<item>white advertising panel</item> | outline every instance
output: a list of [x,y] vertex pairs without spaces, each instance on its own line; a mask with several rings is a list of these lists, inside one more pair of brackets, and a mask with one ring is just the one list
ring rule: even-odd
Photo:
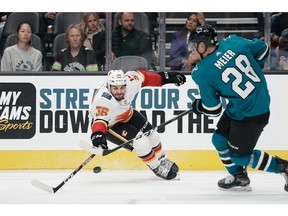
[[[90,142],[90,126],[88,117],[91,99],[94,91],[105,81],[105,76],[56,76],[14,76],[1,76],[0,89],[0,150],[77,150],[81,148],[77,145],[81,139]],[[154,127],[176,116],[181,112],[191,108],[192,99],[199,97],[199,92],[191,77],[187,75],[187,82],[182,86],[166,85],[161,88],[151,87],[143,88],[137,96],[133,104],[134,108],[146,116]],[[165,149],[178,150],[205,150],[214,149],[211,141],[212,133],[219,119],[205,116],[198,117],[194,114],[190,114],[166,126],[164,130],[159,131],[163,145]],[[271,97],[271,114],[270,123],[265,129],[258,143],[257,148],[271,150],[288,150],[288,140],[287,125],[288,121],[286,95],[288,91],[288,76],[282,75],[266,75]]]

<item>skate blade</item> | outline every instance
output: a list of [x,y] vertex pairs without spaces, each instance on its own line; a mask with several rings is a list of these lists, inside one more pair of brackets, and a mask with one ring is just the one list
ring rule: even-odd
[[181,174],[177,173],[177,176],[169,181],[173,180],[172,181],[174,180],[178,181],[176,180],[180,180],[180,175]]
[[250,185],[247,185],[243,187],[240,186],[226,189],[226,188],[217,187],[221,190],[226,191],[243,191],[248,192],[252,191],[252,189]]

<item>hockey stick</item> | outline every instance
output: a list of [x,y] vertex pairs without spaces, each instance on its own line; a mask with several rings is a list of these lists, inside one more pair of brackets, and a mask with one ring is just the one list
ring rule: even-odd
[[76,169],[63,181],[56,187],[51,187],[38,180],[35,179],[31,181],[32,185],[38,188],[48,192],[54,194],[65,184],[75,175],[85,166],[94,158],[95,154],[92,154]]
[[173,122],[178,119],[182,118],[185,115],[192,112],[193,111],[192,109],[186,111],[163,123],[140,135],[139,135],[132,139],[112,149],[105,149],[105,150],[98,148],[92,147],[89,145],[84,141],[79,142],[81,147],[82,147],[89,152],[92,152],[92,155],[91,155],[76,169],[63,181],[58,185],[59,186],[53,187],[49,186],[42,182],[36,179],[35,179],[31,181],[32,185],[40,189],[48,192],[54,194],[65,184],[74,176],[85,166],[96,156],[94,155],[100,155],[104,156],[110,154],[115,151],[129,144],[134,142],[136,140],[142,138],[142,136],[147,136],[153,132],[156,131],[161,128]]
[[101,156],[105,156],[110,154],[117,150],[126,146],[132,143],[136,140],[140,139],[144,136],[149,136],[152,132],[157,131],[167,125],[175,121],[192,112],[194,110],[192,109],[191,109],[184,112],[165,122],[155,127],[144,133],[138,135],[134,138],[129,140],[126,142],[121,144],[114,148],[110,149],[103,149],[95,147],[91,145],[84,141],[80,141],[79,146],[80,144],[80,147],[93,154]]

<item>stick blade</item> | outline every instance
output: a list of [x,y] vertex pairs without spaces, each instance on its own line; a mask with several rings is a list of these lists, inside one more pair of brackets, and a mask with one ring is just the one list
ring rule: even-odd
[[103,151],[104,153],[103,149],[99,148],[97,148],[82,140],[81,140],[79,144],[80,147],[85,150],[89,152],[90,153],[100,156],[103,156]]
[[35,187],[39,188],[40,189],[48,192],[54,194],[55,192],[54,188],[51,187],[38,180],[35,179],[31,181],[31,184]]

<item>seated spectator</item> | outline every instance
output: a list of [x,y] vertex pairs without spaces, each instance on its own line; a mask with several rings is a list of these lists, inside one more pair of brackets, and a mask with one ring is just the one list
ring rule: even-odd
[[40,21],[40,29],[38,33],[41,39],[43,44],[47,43],[51,43],[53,40],[53,36],[52,38],[54,24],[57,13],[58,12],[41,12],[40,15],[41,20]]
[[54,24],[55,19],[57,14],[57,12],[43,12],[41,13],[44,24],[46,28],[45,28],[46,30],[48,26],[51,25],[53,26]]
[[[187,62],[187,59],[189,55],[187,42],[191,32],[192,31],[197,27],[204,24],[205,22],[205,17],[203,13],[193,13],[188,16],[185,24],[182,30],[174,32],[172,38],[170,51],[169,53],[170,57],[167,63],[167,66],[171,67],[172,70],[185,70]],[[191,68],[191,65],[188,65],[187,68]]]
[[30,46],[30,42],[32,35],[32,28],[30,23],[26,22],[23,22],[18,25],[16,34],[18,38],[18,43],[5,49],[1,61],[1,71],[42,71],[42,53],[38,50]]
[[81,21],[81,27],[84,32],[86,35],[86,39],[84,42],[84,46],[94,50],[96,57],[97,61],[98,69],[104,70],[105,58],[104,60],[105,52],[105,29],[103,25],[100,21],[99,16],[97,13],[93,12],[87,12],[89,13],[84,13],[83,17]]
[[88,48],[83,45],[85,40],[85,35],[80,26],[80,25],[71,24],[68,28],[66,32],[66,40],[68,44],[67,48],[61,50],[57,55],[52,66],[52,71],[98,71],[97,63],[94,51]]
[[[278,57],[279,65],[278,69],[283,70],[288,70],[288,37],[288,28],[283,31],[282,31],[281,35],[279,39],[279,43],[278,50],[276,49],[276,52]],[[277,52],[278,51],[278,54]]]
[[271,33],[274,33],[275,35],[280,37],[282,32],[284,31],[284,29],[288,28],[288,13],[275,13],[271,18]]
[[152,43],[149,35],[142,31],[135,29],[135,23],[134,14],[130,12],[125,12],[121,14],[121,15],[118,21],[119,25],[112,32],[112,60],[118,57],[131,55],[134,56],[141,56],[145,58],[150,64],[153,69],[154,67],[153,60],[153,56]]
[[0,40],[1,38],[2,32],[7,19],[10,14],[11,13],[6,13],[0,12]]

